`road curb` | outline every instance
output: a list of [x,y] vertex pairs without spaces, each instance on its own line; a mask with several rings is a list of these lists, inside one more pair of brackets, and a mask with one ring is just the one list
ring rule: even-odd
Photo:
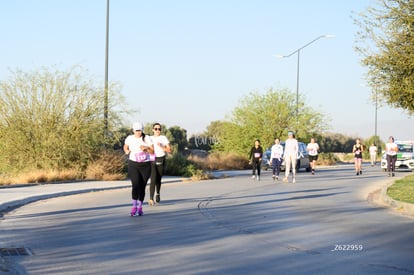
[[97,187],[86,189],[61,192],[47,194],[34,196],[18,200],[16,200],[0,204],[0,218],[6,213],[25,205],[31,203],[42,200],[59,197],[79,194],[86,193],[111,190],[117,189],[128,188],[131,186],[126,186],[122,185],[124,186],[106,187]]
[[414,218],[414,204],[408,203],[403,202],[395,200],[388,196],[387,193],[388,188],[394,184],[395,184],[395,181],[391,181],[393,182],[389,182],[382,187],[381,189],[381,193],[380,197],[381,201],[398,212],[406,215],[413,216]]

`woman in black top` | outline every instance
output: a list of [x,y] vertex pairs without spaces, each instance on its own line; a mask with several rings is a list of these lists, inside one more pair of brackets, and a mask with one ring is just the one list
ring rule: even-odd
[[363,159],[362,153],[364,149],[362,144],[360,142],[360,138],[356,139],[356,143],[353,147],[353,151],[355,160],[355,165],[356,175],[361,175],[362,173],[362,157]]
[[[251,149],[249,158],[250,162],[252,165],[252,178],[255,179],[260,180],[261,162],[262,160],[263,150],[260,144],[260,140],[256,139],[255,144]],[[256,169],[257,171],[257,179],[256,176]]]

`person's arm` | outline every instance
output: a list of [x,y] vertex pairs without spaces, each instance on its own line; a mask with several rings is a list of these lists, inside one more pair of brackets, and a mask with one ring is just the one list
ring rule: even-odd
[[172,151],[172,149],[168,140],[164,135],[165,144],[164,142],[162,149],[163,147],[163,150],[167,153],[171,153]]
[[172,152],[171,147],[169,144],[166,144],[163,148],[163,150],[167,153],[171,153]]
[[145,144],[140,146],[141,150],[150,154],[154,154],[154,147],[152,141],[150,137],[146,136],[144,140]]
[[128,155],[131,151],[129,149],[129,145],[125,144],[124,143],[123,149],[126,155]]
[[272,146],[271,150],[271,154],[269,162],[272,163],[272,161],[274,153],[274,147],[276,146]]

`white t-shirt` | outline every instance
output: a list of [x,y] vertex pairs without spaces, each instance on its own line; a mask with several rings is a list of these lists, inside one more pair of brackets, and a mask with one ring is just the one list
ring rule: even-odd
[[295,158],[298,154],[298,143],[296,139],[287,139],[285,143],[285,147],[284,154],[285,157],[289,155],[290,156],[295,156]]
[[311,156],[316,156],[318,155],[319,145],[316,143],[310,143],[307,145],[308,153]]
[[143,155],[144,152],[140,149],[142,145],[146,146],[150,146],[153,145],[152,141],[150,137],[151,136],[145,136],[144,142],[141,136],[138,138],[134,136],[136,135],[130,135],[126,138],[125,142],[128,146],[130,151],[131,151],[129,155],[129,159],[136,162],[146,162],[151,160],[149,158],[144,160],[143,161],[138,159],[138,157]]
[[279,144],[274,144],[271,149],[271,155],[270,162],[273,159],[281,159],[283,154],[283,146]]
[[372,145],[372,146],[369,147],[369,151],[371,155],[376,155],[377,151],[377,147]]
[[386,146],[386,151],[387,155],[393,156],[397,154],[398,147],[397,144],[393,143],[387,143]]
[[154,145],[154,150],[156,157],[162,157],[166,155],[165,151],[161,148],[169,144],[169,142],[166,136],[162,135],[159,136],[151,136],[152,141]]

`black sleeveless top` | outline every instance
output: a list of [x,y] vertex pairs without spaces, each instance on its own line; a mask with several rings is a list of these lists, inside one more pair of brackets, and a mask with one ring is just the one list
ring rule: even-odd
[[355,150],[356,148],[355,153],[355,158],[362,158],[362,146],[360,143],[359,145],[355,145]]

